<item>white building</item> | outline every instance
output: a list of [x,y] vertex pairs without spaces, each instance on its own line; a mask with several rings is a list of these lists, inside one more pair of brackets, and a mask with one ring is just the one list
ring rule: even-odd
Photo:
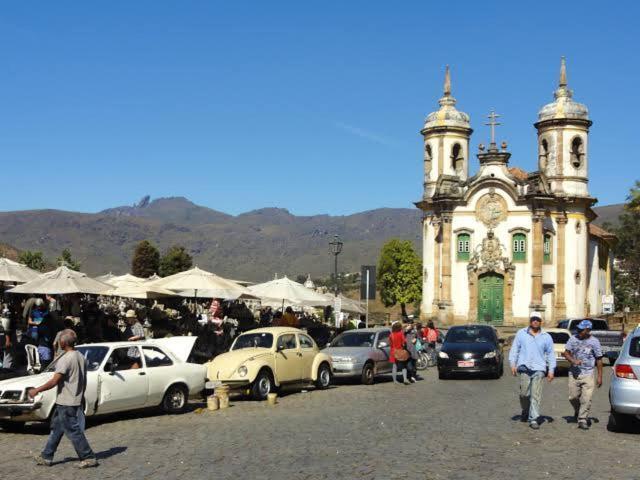
[[567,85],[564,58],[554,101],[541,108],[535,125],[538,133],[538,171],[529,173],[509,166],[510,154],[504,141],[499,149],[493,134],[489,148],[479,145],[480,170],[471,177],[469,170],[470,137],[472,132],[469,116],[455,108],[448,66],[445,78],[444,95],[439,101],[440,109],[428,115],[421,133],[424,138],[424,196],[416,205],[423,211],[423,296],[421,311],[423,318],[437,317],[442,324],[479,322],[501,325],[526,324],[531,310],[541,311],[547,321],[602,313],[602,295],[612,293],[612,259],[610,248],[616,237],[590,223],[597,217],[591,207],[597,202],[588,191],[588,136],[591,123],[586,105],[575,102]]

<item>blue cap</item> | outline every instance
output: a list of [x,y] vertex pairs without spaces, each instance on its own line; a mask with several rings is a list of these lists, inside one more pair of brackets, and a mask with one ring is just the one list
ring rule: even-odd
[[578,329],[581,330],[588,329],[592,329],[592,322],[589,320],[582,320],[577,326]]

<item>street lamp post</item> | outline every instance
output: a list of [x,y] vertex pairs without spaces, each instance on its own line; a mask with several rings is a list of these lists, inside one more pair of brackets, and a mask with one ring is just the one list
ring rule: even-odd
[[334,256],[334,278],[335,282],[334,289],[334,294],[337,298],[338,294],[338,255],[342,252],[343,243],[340,239],[338,235],[334,235],[333,240],[329,244],[331,248],[331,252]]

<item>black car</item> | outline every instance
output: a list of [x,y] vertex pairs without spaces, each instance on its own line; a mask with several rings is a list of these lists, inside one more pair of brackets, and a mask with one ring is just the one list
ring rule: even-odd
[[496,331],[493,327],[485,325],[464,325],[449,328],[438,356],[437,364],[440,379],[447,378],[453,374],[488,374],[493,378],[500,378],[503,373],[503,341],[499,339]]

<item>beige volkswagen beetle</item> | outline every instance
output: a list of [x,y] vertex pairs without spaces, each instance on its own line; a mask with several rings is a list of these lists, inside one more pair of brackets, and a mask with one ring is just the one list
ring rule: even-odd
[[289,327],[269,327],[247,331],[236,338],[229,351],[216,357],[207,364],[208,378],[214,384],[219,382],[229,386],[233,389],[244,389],[249,391],[253,398],[261,400],[266,399],[267,395],[281,386],[296,384],[313,383],[319,389],[329,388],[332,380],[332,361],[330,356],[320,351],[312,338],[301,330]]

